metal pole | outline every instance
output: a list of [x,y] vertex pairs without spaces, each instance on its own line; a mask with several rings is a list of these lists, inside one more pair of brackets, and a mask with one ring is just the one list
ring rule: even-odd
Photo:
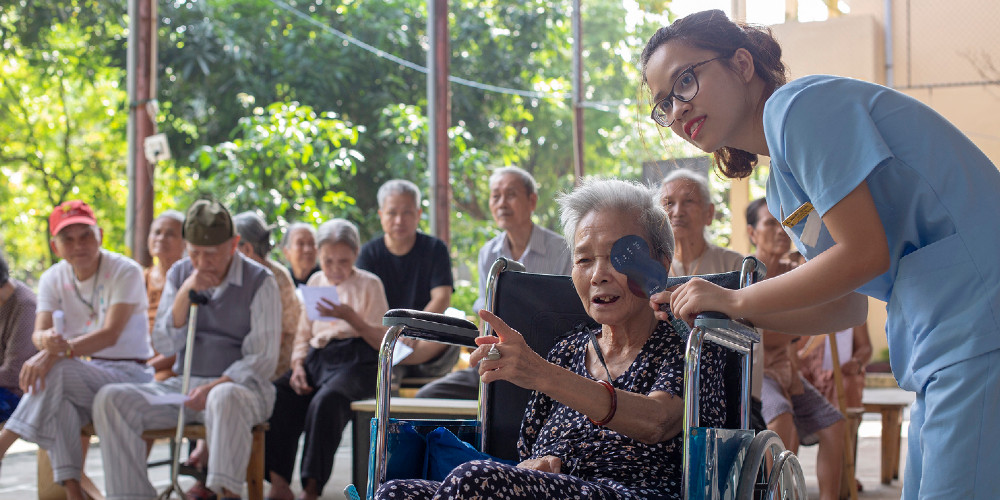
[[450,124],[449,71],[449,60],[450,52],[448,22],[447,18],[448,10],[447,0],[428,0],[428,35],[432,45],[428,54],[428,123],[429,127],[428,160],[431,181],[430,200],[431,232],[446,243],[450,241],[449,219],[450,213],[450,181],[448,128]]
[[575,181],[578,185],[584,177],[584,117],[582,104],[583,100],[582,61],[582,29],[581,0],[573,0],[573,15],[572,20],[573,42],[573,60],[572,81],[573,91],[572,95],[573,119],[573,160]]
[[[135,121],[134,108],[130,104],[128,113],[126,134],[127,146],[127,175],[129,188],[126,211],[126,232],[125,237],[126,245],[132,249],[135,256],[134,238],[135,216],[135,188],[136,184],[135,177],[135,134],[134,125]],[[127,39],[126,77],[126,87],[128,100],[132,100],[135,93],[135,69],[136,49],[138,36],[137,21],[137,0],[128,0],[127,7],[127,13],[129,20],[129,29]]]
[[884,0],[883,5],[884,44],[885,70],[885,80],[886,86],[891,88],[895,86],[894,77],[894,63],[893,40],[894,33],[893,28],[893,4],[892,0]]
[[128,45],[128,92],[130,104],[129,111],[128,140],[130,193],[127,214],[128,240],[131,244],[133,258],[143,266],[149,266],[153,263],[147,245],[148,233],[153,215],[153,166],[146,160],[143,142],[145,138],[153,134],[153,123],[145,105],[152,99],[153,57],[155,42],[155,8],[152,0],[131,0],[129,4],[130,26]]

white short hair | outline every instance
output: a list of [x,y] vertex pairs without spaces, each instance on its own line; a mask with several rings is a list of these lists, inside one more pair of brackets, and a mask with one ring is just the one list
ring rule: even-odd
[[674,241],[671,227],[666,212],[655,200],[654,190],[637,182],[615,179],[587,178],[571,192],[562,194],[558,198],[564,237],[571,243],[571,249],[575,248],[575,237],[578,224],[589,213],[610,210],[632,214],[644,229],[646,233],[645,237],[653,254],[653,258],[659,260],[665,256],[668,260],[672,260],[674,248]]
[[377,201],[380,210],[383,207],[386,199],[390,196],[401,194],[408,194],[413,198],[418,209],[420,208],[421,200],[421,195],[419,189],[413,182],[403,179],[394,179],[384,183],[377,192]]

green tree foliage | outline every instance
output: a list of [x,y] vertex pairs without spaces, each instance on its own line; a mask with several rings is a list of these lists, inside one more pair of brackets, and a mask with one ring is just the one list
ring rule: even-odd
[[48,250],[47,218],[53,206],[69,199],[80,198],[92,205],[105,232],[105,247],[124,251],[125,202],[127,195],[125,152],[126,95],[121,85],[124,76],[115,46],[125,35],[116,18],[102,19],[100,13],[109,14],[111,5],[99,2],[80,2],[70,6],[46,6],[43,2],[29,3],[22,9],[10,5],[0,9],[0,31],[3,47],[0,54],[0,162],[0,225],[3,229],[0,239],[14,269],[22,276],[35,276],[54,261]]
[[276,102],[264,108],[254,107],[251,115],[239,120],[234,140],[211,146],[203,146],[191,154],[197,170],[191,174],[190,193],[196,196],[210,195],[224,202],[234,213],[246,210],[260,210],[267,220],[284,224],[290,219],[317,223],[335,216],[351,219],[357,214],[355,199],[340,189],[343,179],[356,175],[358,166],[363,160],[362,155],[351,147],[357,144],[362,130],[341,120],[332,111],[319,115],[310,108],[294,102],[288,103]]
[[[198,195],[211,194],[224,198],[234,210],[257,208],[272,222],[302,219],[316,222],[343,215],[357,222],[365,239],[378,233],[376,190],[386,180],[397,177],[412,179],[427,192],[426,75],[408,66],[427,64],[427,0],[171,0],[159,3],[159,128],[169,136],[174,159],[156,166],[156,209],[182,208]],[[455,82],[451,83],[451,137],[452,252],[458,266],[474,283],[476,251],[495,231],[487,206],[487,180],[493,167],[516,164],[533,173],[541,186],[536,222],[549,227],[557,226],[556,194],[572,188],[571,0],[453,0],[449,2],[450,74],[518,92],[498,92]],[[14,220],[9,193],[28,193],[28,187],[60,201],[68,189],[108,203],[98,209],[122,227],[124,164],[124,4],[120,1],[25,1],[3,9],[0,36],[5,46],[4,65],[21,58],[21,73],[3,72],[23,95],[28,90],[50,108],[20,110],[21,122],[47,127],[45,142],[28,143],[26,132],[6,134],[21,146],[3,146],[5,177],[0,189],[3,222]],[[661,0],[583,1],[586,173],[636,178],[643,159],[662,157],[662,141],[635,104],[640,93],[636,61],[645,40],[663,20],[667,2]],[[60,141],[59,120],[41,119],[58,109],[60,87],[74,100],[73,139]],[[1,113],[11,114],[25,98],[3,84]],[[44,171],[24,160],[31,153],[44,157],[50,169]],[[376,55],[344,40],[344,34],[384,52]],[[63,143],[79,149],[56,164]],[[26,255],[38,255],[43,239],[34,248],[22,247]],[[18,122],[13,116],[0,125],[2,131]],[[66,43],[57,56],[51,55],[59,40]],[[45,214],[34,210],[34,225]],[[38,205],[42,196],[25,195]]]
[[[391,178],[404,176],[427,190],[426,75],[346,42],[338,31],[419,66],[426,64],[426,0],[177,0],[161,8],[160,60],[164,70],[161,87],[164,114],[162,127],[170,134],[178,166],[203,181],[220,176],[237,180],[246,174],[231,168],[237,164],[213,165],[205,147],[217,152],[247,132],[244,126],[231,126],[247,114],[242,95],[250,95],[258,104],[300,102],[316,110],[332,111],[366,132],[354,147],[365,160],[355,162],[352,175],[340,175],[338,184],[329,188],[352,194],[354,211],[350,211],[366,239],[380,232],[375,214],[377,186]],[[557,223],[556,194],[573,187],[571,110],[571,0],[492,1],[462,0],[449,2],[450,73],[462,78],[540,95],[515,95],[451,83],[451,127],[452,249],[459,268],[470,270],[474,283],[476,250],[495,233],[487,207],[487,180],[492,167],[516,164],[535,174],[541,187],[537,222],[553,228]],[[586,109],[586,172],[596,174],[636,177],[641,159],[648,156],[644,142],[636,140],[637,55],[664,9],[663,2],[583,2],[585,100],[599,102]],[[277,182],[277,192],[257,193],[260,198],[294,200],[298,195],[290,184]],[[315,220],[344,214],[322,212]],[[285,178],[276,164],[273,178]]]

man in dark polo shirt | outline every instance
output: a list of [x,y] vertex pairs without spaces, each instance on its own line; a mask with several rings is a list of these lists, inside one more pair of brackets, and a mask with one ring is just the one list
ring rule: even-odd
[[[383,281],[389,308],[402,308],[442,313],[449,307],[453,286],[450,258],[446,244],[439,239],[417,231],[420,215],[420,194],[416,185],[409,181],[394,179],[383,184],[378,191],[379,215],[384,234],[370,241],[363,246],[356,262],[357,267],[376,274]],[[404,377],[436,377],[450,372],[459,356],[459,347],[444,344],[404,339],[415,350],[397,366],[397,375]]]
[[[188,209],[183,227],[188,256],[170,268],[159,306],[153,333],[153,343],[157,351],[166,355],[177,354],[174,372],[182,374],[191,290],[206,297],[209,303],[199,307],[191,367],[190,389],[184,402],[185,422],[206,424],[209,450],[207,486],[222,498],[238,498],[243,486],[252,443],[251,428],[270,417],[275,398],[275,388],[269,381],[276,365],[281,324],[281,306],[277,284],[271,272],[237,252],[238,241],[229,212],[218,202],[200,199]],[[94,423],[102,442],[101,449],[106,475],[107,498],[152,498],[157,494],[146,474],[146,445],[141,436],[145,429],[169,428],[177,424],[179,404],[154,404],[150,398],[179,394],[182,384],[181,376],[146,384],[114,384],[103,388],[95,398]]]

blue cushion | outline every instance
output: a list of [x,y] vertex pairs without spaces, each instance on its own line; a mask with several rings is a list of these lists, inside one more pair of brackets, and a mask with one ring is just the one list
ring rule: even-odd
[[464,442],[448,429],[444,427],[439,427],[426,435],[426,457],[424,463],[424,478],[435,481],[442,481],[456,467],[471,460],[490,460],[515,466],[517,462],[498,459],[480,451],[468,443]]

